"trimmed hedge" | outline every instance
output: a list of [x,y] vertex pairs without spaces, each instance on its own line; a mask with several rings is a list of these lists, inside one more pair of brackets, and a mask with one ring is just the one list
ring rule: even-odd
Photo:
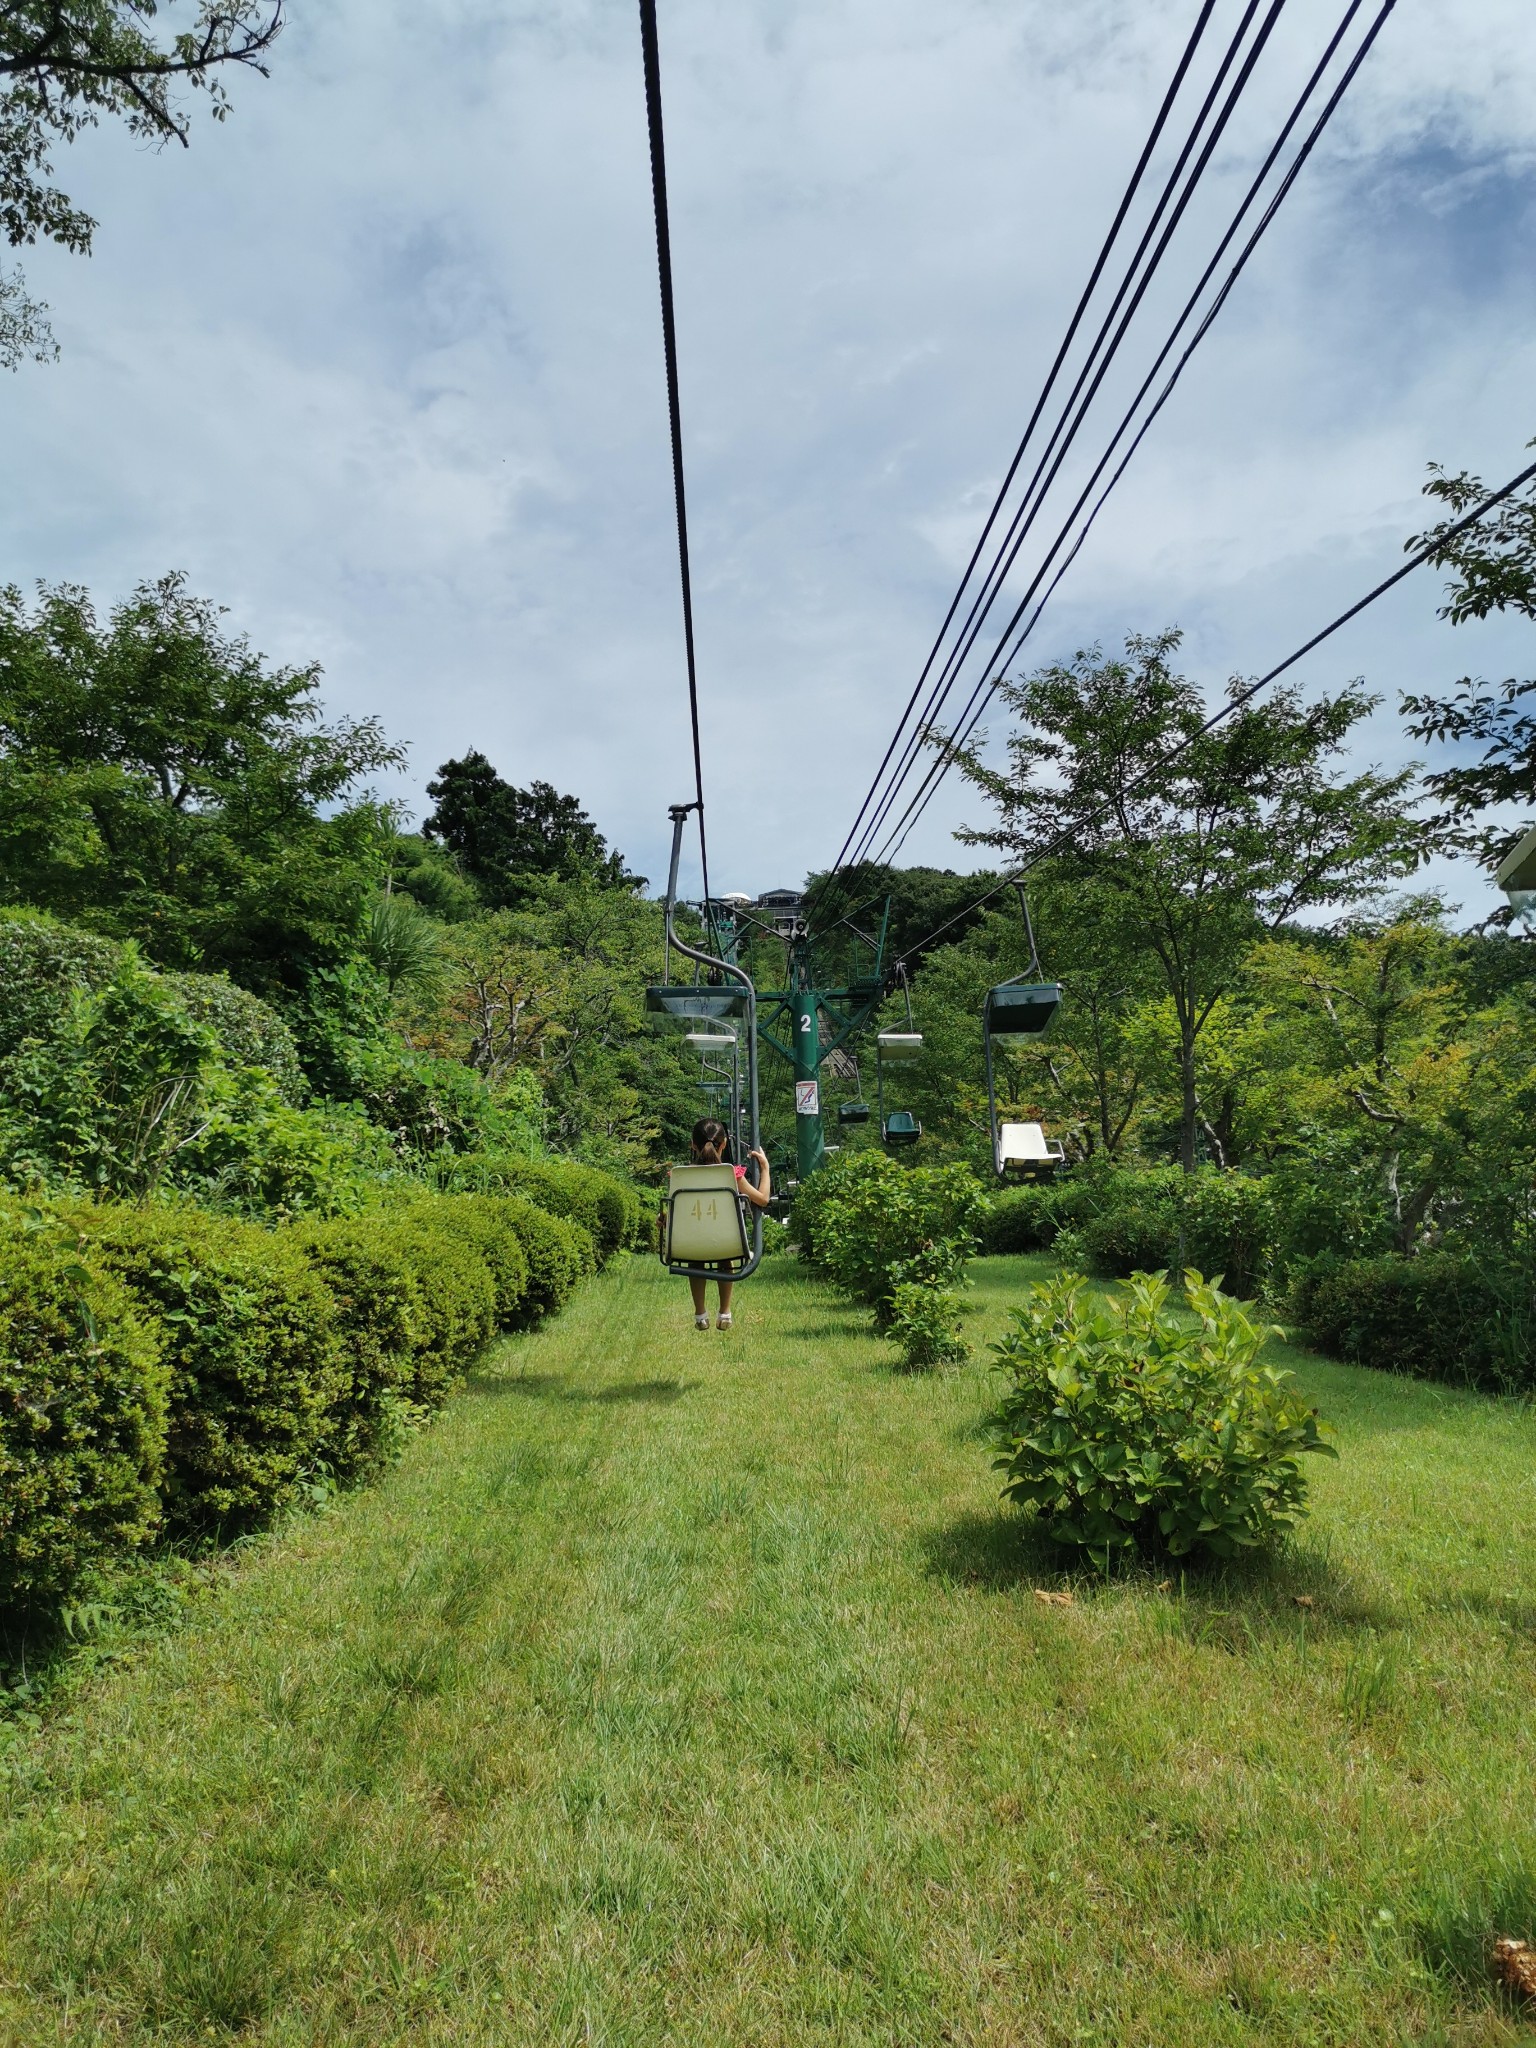
[[593,1237],[600,1265],[606,1265],[615,1254],[634,1243],[643,1218],[639,1194],[612,1175],[572,1160],[534,1160],[496,1153],[470,1153],[452,1161],[447,1186],[454,1192],[503,1192],[523,1196],[547,1212],[580,1223]]
[[0,1604],[69,1594],[92,1567],[114,1553],[140,1545],[153,1534],[161,1518],[158,1485],[166,1435],[166,1374],[159,1337],[137,1311],[129,1291],[110,1277],[85,1273],[75,1253],[34,1233],[10,1236],[0,1249]]
[[434,1230],[446,1230],[459,1237],[483,1259],[492,1280],[494,1327],[505,1330],[519,1327],[525,1319],[530,1290],[534,1285],[530,1259],[520,1235],[499,1212],[499,1198],[471,1195],[439,1195],[404,1212]]
[[328,1463],[335,1440],[335,1417],[349,1399],[349,1375],[341,1353],[331,1295],[289,1234],[189,1209],[129,1210],[104,1205],[75,1215],[88,1256],[123,1282],[162,1329],[170,1375],[165,1501],[168,1519],[181,1526],[247,1526],[266,1519],[292,1499],[306,1478]]
[[426,1408],[438,1407],[458,1385],[496,1327],[496,1289],[490,1270],[478,1247],[449,1225],[447,1219],[418,1208],[393,1211],[380,1219],[416,1283],[422,1319],[421,1340],[413,1358],[408,1397]]
[[132,1209],[105,1202],[49,1220],[0,1210],[0,1607],[31,1596],[62,1598],[96,1562],[146,1540],[163,1519],[179,1529],[250,1528],[272,1517],[321,1474],[353,1479],[378,1463],[425,1410],[444,1401],[497,1328],[527,1327],[558,1308],[597,1261],[591,1233],[517,1195],[426,1196],[356,1218],[265,1227],[185,1206]]
[[415,1269],[389,1226],[376,1217],[294,1225],[291,1237],[330,1295],[334,1323],[349,1384],[334,1413],[329,1461],[340,1477],[349,1478],[366,1471],[392,1448],[415,1411],[416,1357],[426,1341],[427,1315]]
[[1470,1261],[1447,1251],[1429,1251],[1412,1258],[1390,1254],[1339,1262],[1298,1276],[1291,1289],[1290,1306],[1321,1351],[1384,1370],[1507,1392],[1528,1389],[1536,1380],[1536,1363],[1529,1354],[1529,1338],[1513,1330],[1508,1304]]
[[577,1222],[551,1214],[529,1200],[511,1194],[456,1198],[475,1203],[492,1217],[497,1227],[513,1233],[521,1244],[529,1265],[529,1283],[517,1327],[529,1327],[558,1312],[583,1279],[598,1269],[597,1253],[592,1234]]

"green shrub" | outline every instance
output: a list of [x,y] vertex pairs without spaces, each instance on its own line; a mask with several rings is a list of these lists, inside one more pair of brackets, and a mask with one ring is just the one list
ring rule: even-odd
[[73,1245],[10,1214],[0,1221],[0,1604],[66,1596],[94,1566],[146,1541],[159,1522],[158,1484],[166,1434],[166,1379],[159,1339],[123,1286],[109,1275],[85,1270]]
[[0,1065],[0,1085],[7,1103],[7,1171],[12,1180],[87,1188],[100,1194],[142,1198],[174,1174],[178,1155],[199,1129],[202,1089],[217,1052],[212,1031],[191,1017],[165,979],[144,966],[129,946],[113,979],[95,994],[73,993],[49,1036],[31,1036]]
[[578,1222],[552,1215],[522,1196],[485,1196],[470,1198],[480,1204],[501,1228],[516,1234],[528,1259],[529,1285],[519,1322],[528,1327],[556,1314],[583,1279],[597,1269],[596,1249],[591,1234]]
[[1444,1251],[1430,1251],[1411,1258],[1394,1254],[1317,1264],[1294,1279],[1288,1305],[1321,1349],[1341,1358],[1386,1370],[1502,1391],[1523,1391],[1536,1382],[1536,1363],[1529,1354],[1530,1322],[1467,1257]]
[[331,1296],[288,1234],[188,1209],[131,1210],[104,1205],[74,1214],[91,1262],[103,1266],[124,1283],[161,1330],[170,1374],[165,1498],[168,1516],[181,1526],[249,1525],[262,1521],[293,1499],[307,1479],[330,1464],[336,1416],[347,1399],[348,1375],[338,1342]]
[[[1274,1210],[1267,1179],[1207,1165],[1187,1176],[1175,1167],[1101,1166],[1069,1176],[1039,1194],[1013,1227],[1021,1236],[1037,1224],[1040,1243],[1049,1242],[1064,1265],[1084,1264],[1096,1272],[1117,1278],[1187,1263],[1217,1274],[1232,1292],[1251,1293],[1265,1280],[1271,1265],[1275,1234]],[[1020,1201],[1017,1195],[1002,1198],[997,1206]]]
[[414,1203],[408,1213],[426,1221],[431,1227],[450,1231],[476,1250],[490,1273],[494,1294],[493,1311],[496,1328],[519,1328],[527,1319],[527,1301],[532,1280],[531,1261],[519,1230],[500,1209],[501,1198],[470,1195],[437,1195]]
[[378,1186],[400,1170],[388,1141],[352,1104],[293,1108],[262,1069],[235,1077],[218,1069],[204,1082],[201,1125],[182,1147],[170,1175],[175,1185],[205,1204],[265,1220],[283,1221],[300,1216],[319,1218],[358,1214],[376,1199]]
[[1023,1254],[1048,1249],[1061,1225],[1061,1189],[1050,1183],[1038,1183],[1005,1190],[993,1197],[979,1227],[981,1250],[988,1256]]
[[[986,1207],[986,1196],[975,1176],[965,1167],[906,1169],[882,1153],[864,1152],[813,1177],[808,1220],[813,1262],[847,1293],[873,1307],[878,1328],[890,1324],[895,1286],[915,1278],[932,1287],[950,1288],[958,1284],[975,1245],[975,1229]],[[905,1263],[922,1257],[922,1274],[902,1270]],[[797,1200],[797,1216],[805,1225],[808,1208]]]
[[499,1152],[475,1152],[445,1162],[441,1183],[451,1191],[502,1192],[525,1196],[547,1212],[578,1222],[592,1234],[601,1264],[632,1244],[642,1215],[639,1194],[612,1175],[574,1161],[560,1159],[534,1160]]
[[79,994],[97,993],[117,975],[124,953],[121,945],[32,909],[0,909],[0,1059],[10,1056],[28,1039],[53,1037]]
[[1180,1556],[1202,1549],[1224,1558],[1271,1541],[1306,1511],[1302,1455],[1331,1451],[1291,1375],[1257,1362],[1269,1332],[1191,1268],[1184,1277],[1194,1321],[1170,1308],[1171,1289],[1162,1277],[1137,1275],[1124,1301],[1110,1306],[1092,1297],[1082,1277],[1064,1273],[1034,1288],[995,1353],[1010,1382],[992,1421],[1005,1497],[1037,1514],[1054,1540],[1081,1547],[1106,1567],[1111,1553],[1136,1546]]
[[416,1356],[428,1339],[427,1319],[414,1266],[385,1217],[374,1216],[294,1225],[291,1238],[328,1291],[347,1384],[332,1415],[331,1462],[338,1475],[347,1479],[365,1472],[395,1452],[422,1411],[411,1398],[416,1380]]
[[893,1288],[888,1332],[901,1349],[905,1366],[910,1370],[963,1362],[968,1352],[960,1331],[961,1301],[958,1293],[909,1280],[898,1280]]
[[212,1031],[221,1063],[238,1074],[257,1068],[269,1076],[283,1102],[299,1107],[310,1093],[299,1062],[296,1042],[288,1024],[270,1004],[222,975],[171,973],[162,977],[194,1019]]
[[496,1293],[492,1274],[477,1245],[466,1242],[435,1204],[423,1203],[380,1212],[379,1221],[416,1282],[420,1314],[420,1338],[414,1354],[412,1376],[406,1391],[408,1398],[423,1408],[438,1408],[453,1390],[493,1335],[496,1323]]

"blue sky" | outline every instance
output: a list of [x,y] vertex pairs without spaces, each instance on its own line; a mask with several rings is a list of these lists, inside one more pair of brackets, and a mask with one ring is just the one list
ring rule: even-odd
[[[577,793],[635,866],[660,873],[667,804],[690,791],[637,25],[630,0],[574,0],[555,9],[457,0],[296,0],[268,82],[237,79],[229,123],[196,122],[193,149],[152,154],[105,130],[60,156],[64,185],[101,220],[94,259],[33,252],[30,282],[50,304],[64,360],[0,380],[5,580],[77,580],[106,600],[177,566],[275,661],[322,661],[332,711],[379,714],[412,755],[397,792],[415,804],[438,761],[478,744],[512,780],[541,776]],[[660,0],[706,752],[716,884],[754,889],[797,878],[833,855],[935,629],[1194,14],[1193,0],[944,0]],[[1354,92],[1034,638],[1039,660],[1176,622],[1203,685],[1266,668],[1398,562],[1431,457],[1502,479],[1535,431],[1536,17],[1525,0],[1401,0]],[[1526,626],[1445,627],[1429,577],[1410,584],[1308,661],[1300,680],[1318,690],[1360,674],[1386,701],[1360,742],[1363,759],[1403,760],[1397,691],[1533,669]],[[1232,196],[1338,8],[1292,0],[1209,193],[1208,222]],[[973,866],[947,833],[977,805],[948,787],[906,857]],[[1475,915],[1491,898],[1472,870],[1437,865],[1431,877]]]

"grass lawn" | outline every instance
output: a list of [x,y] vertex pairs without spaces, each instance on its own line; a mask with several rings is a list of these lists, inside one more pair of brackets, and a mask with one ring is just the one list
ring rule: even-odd
[[[1536,1935],[1532,1713],[1536,1658],[1536,1422],[1510,1406],[1297,1357],[1292,1361],[1339,1429],[1340,1463],[1313,1465],[1315,1511],[1304,1539],[1273,1571],[1062,1580],[1060,1559],[1001,1516],[979,1421],[990,1391],[984,1362],[948,1376],[901,1378],[856,1314],[786,1261],[748,1285],[734,1334],[696,1336],[682,1285],[639,1258],[593,1284],[550,1330],[508,1344],[383,1484],[251,1551],[181,1631],[83,1690],[46,1728],[7,1751],[0,1787],[0,2039],[7,2043],[518,2044],[1100,2044],[1105,2048],[1204,2048],[1204,2044],[1505,2044],[1534,2038],[1488,1988],[1488,1935]],[[979,1350],[1038,1262],[983,1261],[970,1333]],[[1070,1582],[1070,1607],[1034,1597]]]

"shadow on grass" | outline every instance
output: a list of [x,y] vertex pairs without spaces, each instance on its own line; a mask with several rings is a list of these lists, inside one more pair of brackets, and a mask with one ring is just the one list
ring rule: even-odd
[[561,1373],[511,1373],[481,1372],[470,1375],[466,1383],[467,1391],[477,1396],[535,1398],[557,1398],[569,1375]]
[[680,1399],[701,1383],[696,1380],[657,1378],[621,1381],[594,1388],[569,1385],[569,1376],[562,1373],[529,1373],[512,1375],[484,1374],[471,1377],[467,1384],[470,1392],[481,1396],[556,1400],[573,1404],[669,1404]]
[[1024,1519],[999,1513],[988,1515],[971,1511],[938,1528],[923,1532],[919,1538],[927,1573],[947,1584],[989,1591],[1007,1591],[1045,1576],[1057,1577],[1072,1569],[1074,1554],[1049,1540],[1037,1527]]
[[1350,1582],[1334,1570],[1326,1552],[1295,1544],[1268,1555],[1226,1560],[1132,1555],[1112,1561],[1105,1575],[1077,1548],[1053,1542],[1033,1520],[1002,1511],[989,1515],[972,1511],[919,1536],[927,1573],[950,1585],[992,1593],[1071,1581],[1079,1591],[1132,1592],[1156,1601],[1164,1629],[1195,1644],[1241,1654],[1283,1636],[1388,1632],[1399,1618],[1359,1598]]
[[572,1402],[605,1404],[634,1403],[665,1405],[677,1401],[700,1384],[697,1380],[657,1379],[616,1382],[595,1391],[571,1391],[561,1397]]

